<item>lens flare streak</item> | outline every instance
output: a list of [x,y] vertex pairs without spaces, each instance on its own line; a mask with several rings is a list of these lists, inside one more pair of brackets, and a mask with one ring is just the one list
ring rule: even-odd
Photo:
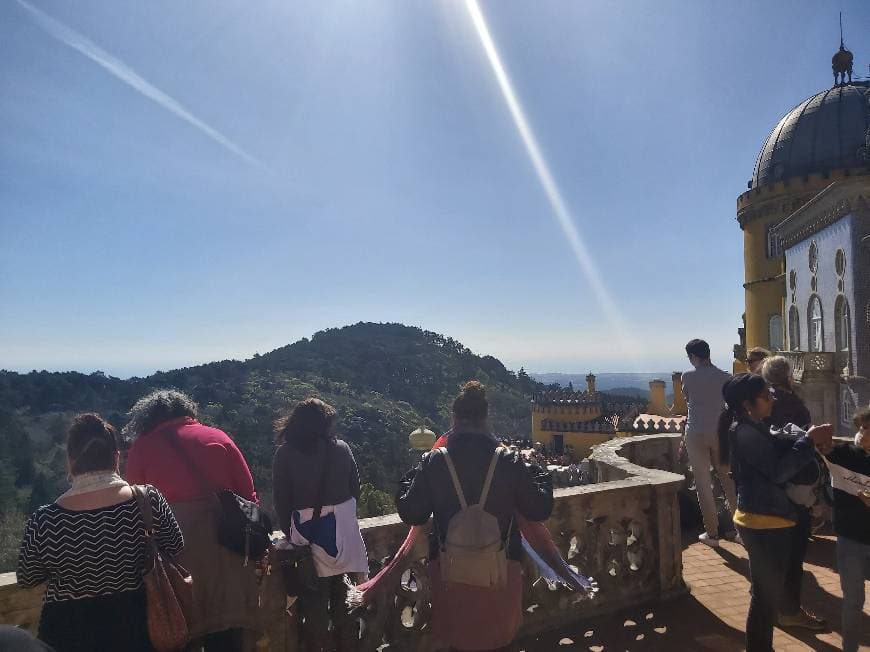
[[535,136],[529,124],[491,35],[477,0],[465,0],[465,4],[514,123],[526,149],[534,170],[550,204],[554,215],[570,246],[576,259],[607,319],[619,337],[624,348],[630,351],[638,350],[618,309],[611,297],[578,229],[575,224],[540,149]]

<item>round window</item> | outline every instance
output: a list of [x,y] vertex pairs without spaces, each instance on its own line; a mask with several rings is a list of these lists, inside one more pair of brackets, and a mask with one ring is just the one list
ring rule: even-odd
[[816,243],[812,242],[809,249],[809,256],[808,261],[810,270],[815,273],[818,267],[818,252]]
[[846,264],[846,260],[845,253],[843,249],[838,249],[835,256],[835,269],[838,276],[843,276],[845,271]]

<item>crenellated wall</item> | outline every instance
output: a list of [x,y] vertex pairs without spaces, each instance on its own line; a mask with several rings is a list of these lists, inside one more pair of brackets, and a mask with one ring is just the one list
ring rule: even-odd
[[[599,483],[556,490],[555,509],[547,525],[564,556],[582,572],[595,578],[599,590],[591,600],[567,591],[552,591],[542,582],[535,582],[534,570],[528,566],[524,596],[525,618],[522,635],[564,626],[582,619],[642,603],[674,597],[684,592],[677,493],[683,484],[683,476],[670,471],[678,470],[677,453],[680,434],[613,439],[596,447],[591,457],[592,473]],[[360,615],[361,650],[373,650],[387,642],[399,650],[437,650],[427,626],[430,605],[426,561],[426,541],[420,541],[410,557],[403,577],[383,601]],[[294,614],[288,615],[278,573],[266,577],[262,586],[261,618],[267,635],[257,643],[257,649],[289,652],[297,650]],[[15,584],[12,572],[0,576],[0,622],[21,625],[33,629],[38,620],[41,590],[20,590]],[[408,529],[395,514],[360,521],[371,560],[389,559],[405,538]]]

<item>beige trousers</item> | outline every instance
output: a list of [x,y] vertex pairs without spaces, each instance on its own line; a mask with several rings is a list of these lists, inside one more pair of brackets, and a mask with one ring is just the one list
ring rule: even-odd
[[729,474],[729,464],[720,462],[718,438],[718,433],[691,433],[686,436],[686,448],[695,479],[696,491],[706,532],[711,536],[718,536],[718,517],[712,485],[711,465],[715,471],[728,503],[729,512],[733,515],[737,505],[737,499],[734,484]]

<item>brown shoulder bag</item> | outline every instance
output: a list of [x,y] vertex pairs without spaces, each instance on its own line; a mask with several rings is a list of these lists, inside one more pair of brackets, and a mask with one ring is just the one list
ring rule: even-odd
[[163,554],[159,548],[154,533],[151,499],[146,488],[140,485],[131,485],[145,526],[146,555],[143,573],[147,604],[147,622],[151,643],[157,652],[173,652],[184,647],[189,642],[189,630],[186,615],[191,611],[193,579],[187,570],[168,556]]

